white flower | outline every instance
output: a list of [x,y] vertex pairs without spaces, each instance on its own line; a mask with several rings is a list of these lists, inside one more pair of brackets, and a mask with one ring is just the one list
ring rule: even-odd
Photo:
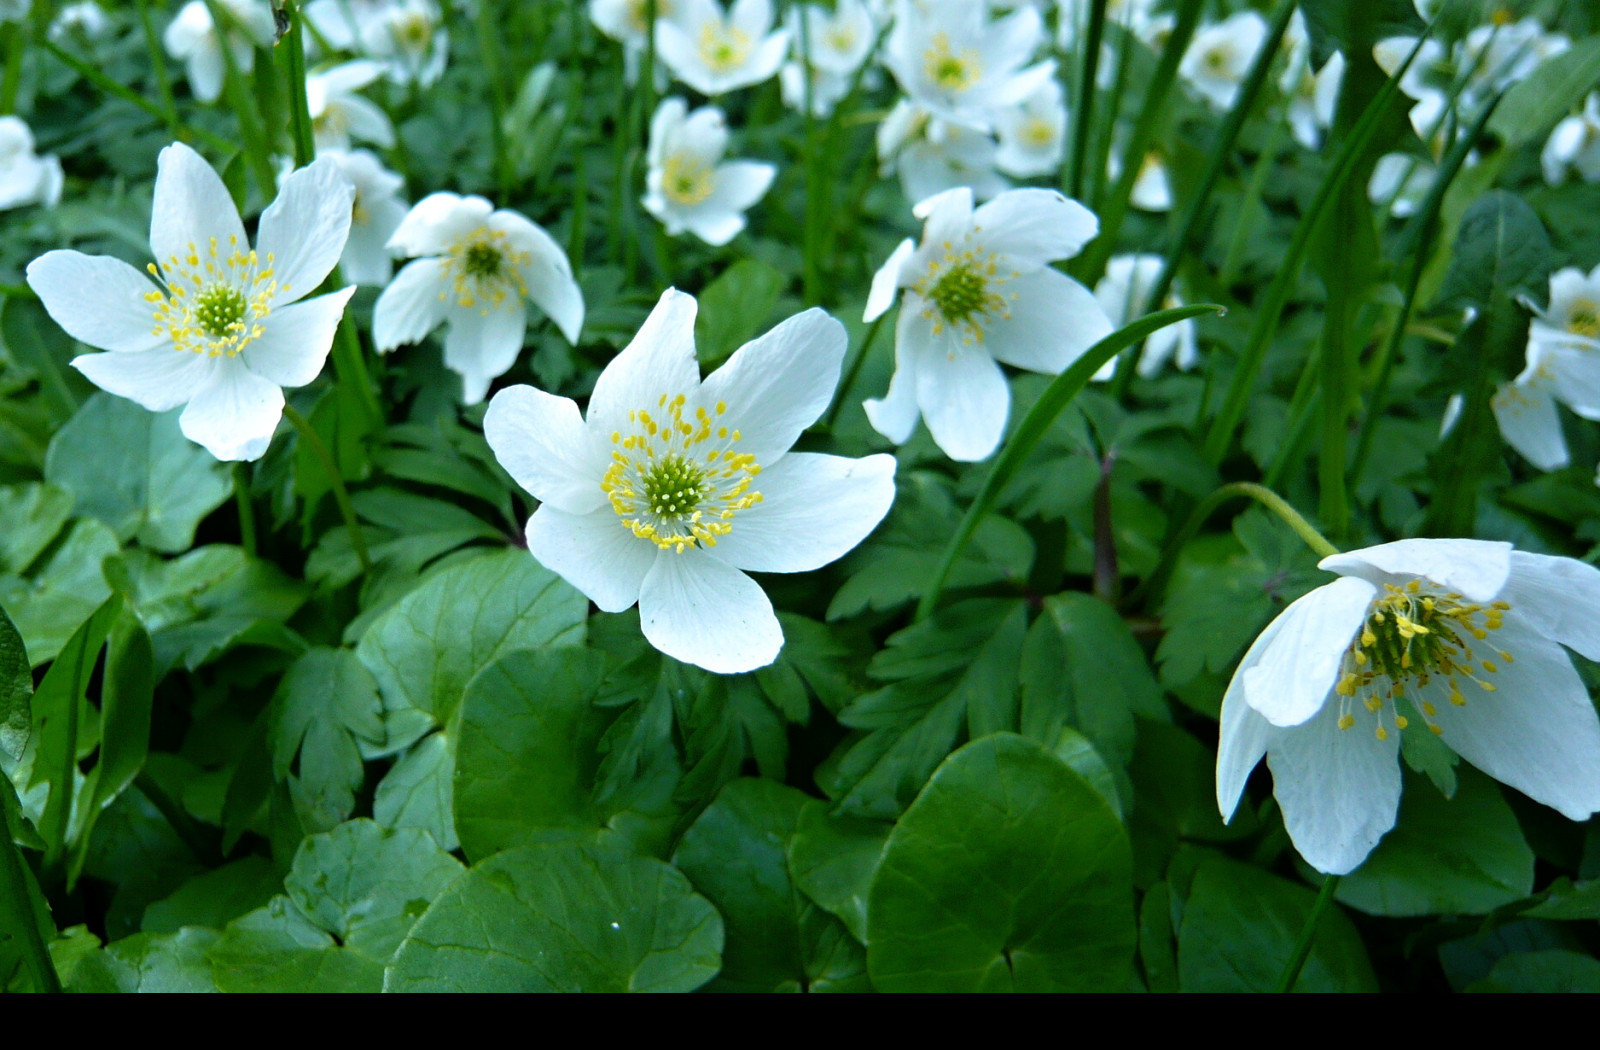
[[[604,35],[624,45],[625,81],[631,85],[637,81],[642,58],[653,32],[653,27],[648,22],[648,0],[589,0],[588,9],[591,21]],[[656,0],[656,26],[665,20],[678,21],[682,13],[682,0]],[[669,83],[665,63],[656,61],[653,78],[657,92],[663,91]]]
[[1341,577],[1298,599],[1266,628],[1241,661],[1223,701],[1217,780],[1218,807],[1231,820],[1250,772],[1266,754],[1287,830],[1299,854],[1318,871],[1343,875],[1359,866],[1395,820],[1401,787],[1398,759],[1401,732],[1431,731],[1477,768],[1577,821],[1600,809],[1600,718],[1563,645],[1591,659],[1600,658],[1600,570],[1575,560],[1514,551],[1506,542],[1413,538],[1322,559],[1320,567]]
[[713,0],[676,0],[683,8],[674,18],[656,23],[657,54],[676,78],[706,96],[716,96],[728,91],[764,82],[774,76],[783,62],[789,43],[788,30],[773,30],[772,0],[736,0],[726,12]]
[[[837,104],[848,94],[853,81],[853,76],[830,73],[813,65],[811,81],[811,112],[813,116],[822,117],[829,115]],[[803,110],[806,102],[804,66],[799,60],[789,60],[779,69],[779,81],[783,100],[786,106],[798,111]]]
[[20,22],[26,19],[32,9],[32,0],[0,0],[0,22]]
[[978,200],[987,200],[1009,188],[1009,183],[996,169],[998,146],[991,135],[936,118],[909,99],[901,99],[880,124],[876,138],[882,175],[898,174],[906,198],[916,202],[957,187],[968,187]]
[[1244,79],[1264,43],[1268,28],[1266,21],[1256,11],[1244,10],[1215,25],[1205,27],[1196,33],[1179,66],[1179,73],[1197,93],[1219,110],[1230,110]]
[[1565,118],[1557,124],[1541,154],[1542,167],[1545,179],[1551,185],[1561,185],[1571,171],[1576,171],[1580,178],[1589,183],[1600,182],[1600,92],[1593,92],[1588,96],[1582,113]]
[[112,24],[102,8],[95,0],[81,0],[63,7],[52,21],[48,31],[49,39],[60,44],[78,37],[91,41],[99,40],[108,34]]
[[802,432],[826,410],[838,381],[847,339],[843,327],[820,309],[807,310],[741,348],[718,370],[701,381],[694,346],[695,300],[668,289],[629,346],[604,368],[582,417],[575,402],[522,385],[498,392],[484,419],[484,432],[499,461],[519,484],[542,501],[526,527],[529,552],[610,613],[638,604],[644,636],[655,647],[673,658],[723,674],[749,671],[773,662],[784,639],[766,593],[745,572],[807,572],[826,565],[855,547],[883,518],[893,499],[894,458],[882,454],[859,459],[789,451]]
[[275,24],[271,9],[264,0],[217,0],[237,25],[220,34],[204,0],[190,0],[166,28],[163,37],[164,47],[172,57],[185,62],[191,90],[195,98],[203,102],[214,102],[222,92],[226,71],[222,50],[225,43],[234,65],[241,75],[252,72],[256,46],[268,46],[274,38]]
[[1393,217],[1404,219],[1414,214],[1420,207],[1430,190],[1436,173],[1432,165],[1410,154],[1392,153],[1385,155],[1378,160],[1369,181],[1368,192],[1369,199],[1373,204],[1387,205]]
[[743,212],[755,204],[768,191],[777,171],[771,164],[743,160],[723,161],[729,135],[721,109],[707,105],[689,113],[682,98],[664,98],[652,118],[648,151],[647,186],[642,202],[647,211],[663,223],[668,234],[676,235],[687,230],[713,246],[724,245],[747,226]]
[[345,279],[356,285],[381,286],[387,284],[393,273],[393,261],[386,245],[407,214],[409,206],[399,195],[405,183],[402,177],[386,169],[373,154],[364,150],[330,151],[324,154],[338,164],[355,189],[349,238],[340,259],[341,272]]
[[34,151],[34,140],[29,126],[17,116],[0,116],[0,210],[36,204],[52,208],[59,203],[63,186],[63,174],[58,158],[54,155],[37,156]]
[[871,15],[861,0],[838,0],[832,11],[816,4],[804,4],[789,8],[788,21],[791,44],[797,57],[803,45],[809,44],[809,62],[815,70],[848,80],[868,58],[876,38],[876,29]]
[[381,9],[378,15],[362,25],[365,34],[361,41],[366,53],[384,62],[386,75],[391,82],[425,87],[437,82],[444,72],[448,57],[448,35],[437,3],[432,0],[395,0]]
[[1320,71],[1314,73],[1309,66],[1309,48],[1306,53],[1307,61],[1297,68],[1291,67],[1279,84],[1288,97],[1287,117],[1296,140],[1307,149],[1319,149],[1325,132],[1332,126],[1345,68],[1345,59],[1341,53],[1334,52]]
[[914,211],[926,223],[920,248],[908,237],[874,277],[865,312],[867,322],[887,312],[899,290],[905,289],[896,330],[896,368],[885,399],[867,401],[864,406],[872,426],[893,442],[905,443],[921,416],[941,449],[955,460],[974,461],[988,457],[998,445],[1010,407],[1010,388],[998,362],[1055,375],[1113,330],[1110,321],[1089,290],[1048,264],[1074,255],[1098,233],[1098,220],[1088,209],[1052,190],[1013,189],[974,210],[972,191],[960,187],[924,201]]
[[307,44],[308,50],[318,38],[335,50],[356,51],[365,50],[379,20],[392,5],[395,0],[311,0],[302,6],[302,14],[314,32],[308,35]]
[[349,150],[353,138],[386,148],[392,147],[395,141],[393,125],[380,107],[355,92],[384,75],[385,66],[372,60],[356,60],[308,76],[306,86],[307,101],[317,150]]
[[1502,436],[1509,445],[1540,470],[1551,471],[1567,466],[1570,459],[1557,408],[1558,387],[1550,359],[1558,353],[1551,345],[1531,342],[1527,351],[1526,366],[1513,382],[1502,385],[1491,398],[1491,407]]
[[[1113,257],[1107,264],[1105,276],[1095,286],[1095,297],[1114,328],[1119,328],[1149,313],[1148,297],[1165,263],[1161,256],[1152,254],[1132,254]],[[1158,330],[1147,339],[1138,366],[1138,374],[1147,378],[1158,374],[1166,361],[1173,358],[1180,369],[1187,371],[1200,360],[1194,320],[1185,320]],[[1113,358],[1092,378],[1102,381],[1112,378],[1117,364]],[[1170,309],[1184,305],[1181,298],[1169,290],[1160,309]]]
[[1575,268],[1563,269],[1551,276],[1549,302],[1543,310],[1525,297],[1521,302],[1535,314],[1530,326],[1525,368],[1513,382],[1501,386],[1490,401],[1504,440],[1542,471],[1564,468],[1570,460],[1557,409],[1558,401],[1583,418],[1600,421],[1600,266],[1587,275]]
[[886,44],[884,61],[904,91],[920,106],[939,117],[983,132],[991,129],[993,112],[1022,100],[1055,75],[1053,59],[1022,69],[1043,41],[1043,25],[1037,10],[1025,6],[990,22],[986,4],[959,0],[927,0],[923,4],[902,0]]
[[[1165,162],[1157,150],[1151,149],[1144,156],[1130,193],[1130,203],[1135,207],[1145,211],[1164,212],[1172,208],[1175,200]],[[1107,159],[1108,178],[1116,180],[1122,172],[1121,161],[1116,152],[1111,152]]]
[[1002,171],[1019,179],[1051,174],[1059,169],[1065,149],[1067,114],[1060,85],[1053,79],[1044,82],[1029,96],[1014,106],[998,112],[994,122],[999,141],[995,164]]
[[383,354],[403,344],[418,342],[443,322],[449,325],[444,347],[445,364],[463,377],[465,404],[481,402],[491,381],[509,369],[523,346],[527,321],[525,298],[530,299],[552,319],[570,343],[577,341],[584,315],[584,303],[565,253],[544,230],[514,210],[495,210],[485,198],[441,192],[430,195],[413,206],[387,244],[391,251],[413,258],[382,292],[374,308],[373,333],[377,350]]
[[281,388],[306,385],[320,373],[352,288],[298,302],[318,287],[337,263],[349,229],[353,190],[335,163],[324,158],[286,178],[277,199],[261,216],[256,248],[252,250],[234,203],[216,172],[190,147],[176,142],[161,152],[154,190],[150,242],[156,262],[148,267],[156,282],[120,260],[64,250],[52,251],[30,263],[26,279],[53,319],[74,338],[109,352],[77,356],[71,364],[103,389],[160,413],[187,404],[180,418],[181,432],[222,460],[253,460],[265,453],[285,403]]

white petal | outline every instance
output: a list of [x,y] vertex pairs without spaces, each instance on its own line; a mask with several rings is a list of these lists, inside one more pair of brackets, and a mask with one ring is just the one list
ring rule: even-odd
[[588,407],[588,424],[605,436],[623,427],[630,411],[655,410],[661,395],[694,394],[700,385],[694,342],[694,323],[697,306],[694,297],[668,288],[628,346],[608,364],[596,382]]
[[1003,434],[1010,406],[1010,389],[1000,368],[984,350],[961,344],[948,327],[938,337],[931,334],[931,323],[917,315],[928,341],[913,344],[912,352],[916,354],[917,401],[929,430],[938,446],[953,459],[968,462],[984,460],[996,450]]
[[1053,190],[1026,188],[1004,192],[973,212],[974,237],[989,251],[1001,253],[1015,264],[1028,268],[1044,266],[1054,260],[1072,257],[1099,233],[1099,223],[1095,215],[1082,205]]
[[600,483],[608,462],[603,448],[589,436],[575,402],[524,384],[501,389],[491,400],[483,422],[484,434],[500,463],[523,488],[544,503],[551,504],[570,514],[587,514],[607,505]]
[[1328,703],[1317,717],[1293,730],[1280,732],[1270,747],[1267,760],[1274,779],[1274,792],[1294,847],[1313,868],[1328,874],[1346,874],[1360,865],[1395,822],[1402,782],[1398,759],[1400,730],[1389,732],[1385,741],[1364,730],[1339,730],[1339,705]]
[[1500,597],[1512,606],[1506,615],[1507,622],[1514,618],[1542,636],[1575,650],[1591,660],[1600,660],[1600,569],[1575,559],[1512,551],[1510,578]]
[[1357,576],[1375,583],[1403,583],[1414,577],[1426,578],[1475,602],[1488,602],[1498,595],[1509,577],[1511,544],[1505,542],[1462,539],[1407,539],[1331,556],[1319,561],[1319,568],[1349,576]]
[[225,80],[226,69],[220,46],[214,38],[207,38],[198,44],[187,60],[186,69],[192,93],[197,101],[208,103],[215,102],[221,95]]
[[777,170],[773,165],[751,161],[731,161],[716,166],[713,191],[705,203],[708,208],[720,208],[742,213],[760,200],[770,187]]
[[726,423],[742,432],[739,450],[753,455],[763,467],[770,467],[792,446],[802,432],[825,412],[837,386],[848,340],[843,324],[815,306],[782,322],[767,333],[741,347],[702,384],[702,402],[708,408],[719,401],[727,403]]
[[415,256],[443,254],[457,241],[481,227],[493,212],[493,205],[484,198],[476,196],[463,197],[449,192],[436,192],[424,198],[413,206],[390,240],[389,247],[403,256]]
[[248,244],[244,229],[232,199],[219,176],[199,154],[183,143],[175,142],[162,150],[159,156],[152,208],[150,243],[158,264],[165,267],[170,258],[188,256],[191,245],[203,252],[213,237],[225,253],[232,243],[244,251]]
[[355,138],[387,149],[393,147],[395,142],[393,125],[382,109],[363,97],[352,95],[342,99],[349,131]]
[[378,352],[383,353],[402,345],[419,342],[443,321],[449,301],[450,286],[446,279],[445,262],[436,258],[422,258],[408,263],[380,295],[375,306],[373,320],[373,340]]
[[527,253],[530,262],[521,271],[530,299],[547,314],[570,343],[577,343],[585,312],[585,304],[566,255],[546,231],[517,213],[502,210],[491,216],[489,226],[505,232],[514,249]]
[[757,478],[763,501],[737,514],[731,532],[708,551],[713,557],[743,570],[763,572],[807,572],[831,563],[858,545],[879,524],[893,502],[896,459],[883,453],[859,459],[811,453],[791,453]]
[[1435,707],[1444,742],[1479,769],[1578,822],[1600,809],[1600,721],[1588,693],[1563,649],[1517,621],[1514,610],[1486,642],[1473,643],[1476,656],[1493,658],[1486,650],[1492,646],[1513,653],[1514,662],[1497,659],[1498,673],[1478,676],[1495,684],[1496,692],[1488,693],[1472,682],[1457,681],[1466,705],[1451,705],[1446,685],[1437,678],[1425,691]]
[[349,233],[355,189],[335,159],[326,156],[284,178],[278,196],[261,216],[256,252],[265,265],[269,257],[279,286],[276,302],[291,302],[313,293],[338,262]]
[[[742,212],[712,211],[702,207],[681,212],[682,227],[693,233],[709,245],[719,247],[727,244],[747,227],[747,221]],[[673,223],[665,220],[670,233]]]
[[985,347],[996,359],[1019,368],[1052,375],[1058,374],[1113,330],[1112,323],[1095,297],[1085,286],[1052,268],[1045,267],[1009,280],[1001,288],[1003,294],[1016,296],[1006,304],[1011,316],[994,321],[986,330]]
[[210,383],[194,395],[178,420],[184,436],[202,446],[221,461],[248,461],[260,458],[266,451],[282,415],[284,400],[282,390],[276,383],[255,374],[237,359],[219,358]]
[[863,402],[863,408],[872,427],[895,444],[903,444],[909,439],[922,413],[917,402],[916,356],[912,349],[913,333],[927,330],[914,303],[908,303],[901,311],[898,318],[895,353],[895,370],[891,377],[889,389],[883,399],[870,399]]
[[547,504],[539,506],[525,528],[529,552],[542,564],[563,577],[605,612],[622,612],[639,600],[642,584],[661,553],[651,541],[635,536],[608,506],[588,514],[574,515]]
[[308,384],[320,374],[330,350],[332,341],[346,306],[355,289],[351,287],[315,298],[275,309],[265,323],[262,336],[245,347],[241,356],[252,371],[283,387],[298,387]]
[[147,351],[80,355],[70,363],[97,386],[111,393],[134,401],[150,411],[160,412],[169,410],[185,403],[209,383],[217,360],[204,355],[167,346]]
[[447,315],[449,325],[445,338],[444,359],[447,366],[464,377],[464,404],[471,405],[481,402],[492,380],[509,370],[524,346],[526,330],[526,308],[520,298],[507,298],[500,306],[488,308],[450,306]]
[[1250,774],[1282,731],[1275,728],[1246,701],[1244,687],[1245,672],[1254,666],[1272,646],[1281,629],[1283,621],[1281,616],[1270,622],[1248,649],[1231,679],[1222,703],[1216,777],[1217,805],[1226,822],[1231,822]]
[[1600,419],[1600,370],[1596,361],[1596,350],[1600,348],[1600,344],[1593,340],[1574,341],[1558,343],[1544,347],[1544,363],[1553,377],[1552,388],[1557,397],[1579,415],[1591,420]]
[[1278,642],[1264,651],[1255,665],[1242,671],[1246,701],[1276,726],[1295,726],[1305,722],[1323,708],[1336,683],[1344,653],[1365,620],[1377,588],[1369,582],[1355,577],[1342,577],[1301,597],[1284,610],[1275,621]]
[[870,322],[881,316],[892,306],[899,287],[900,277],[906,263],[915,252],[915,242],[910,238],[906,238],[899,244],[873,278],[863,316],[863,321]]
[[1502,386],[1491,399],[1491,407],[1503,439],[1514,449],[1540,470],[1555,470],[1568,465],[1569,457],[1555,401],[1544,384],[1528,385],[1509,383]]
[[169,343],[167,338],[154,332],[154,305],[144,297],[158,290],[139,270],[112,257],[90,256],[71,250],[54,250],[32,261],[26,269],[27,282],[52,318],[73,338],[100,349],[122,352],[147,351]]
[[772,663],[783,645],[782,632],[769,600],[760,586],[741,571],[708,556],[702,551],[691,549],[681,554],[662,552],[645,578],[639,598],[642,631],[651,645],[672,658],[718,673],[729,674],[754,670]]

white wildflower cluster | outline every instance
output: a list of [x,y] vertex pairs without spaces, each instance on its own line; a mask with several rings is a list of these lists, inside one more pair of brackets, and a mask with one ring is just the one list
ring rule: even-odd
[[49,154],[41,156],[36,153],[33,135],[27,124],[15,115],[0,116],[0,210],[36,205],[53,207],[60,201],[63,185],[63,173],[58,157]]

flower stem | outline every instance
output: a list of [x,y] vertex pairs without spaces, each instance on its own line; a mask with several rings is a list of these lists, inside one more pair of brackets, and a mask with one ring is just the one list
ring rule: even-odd
[[35,920],[35,910],[20,852],[14,843],[15,837],[10,822],[17,818],[11,784],[0,784],[0,828],[0,890],[0,907],[12,917],[21,936],[21,953],[26,964],[32,972],[39,990],[56,993],[62,991],[61,983]]
[[838,388],[835,400],[824,418],[825,429],[832,430],[849,391],[855,383],[882,324],[885,314],[879,314],[870,324],[845,372]]
[[11,114],[15,112],[20,85],[23,53],[26,41],[24,27],[19,21],[0,26],[0,51],[3,51],[5,67],[4,78],[0,83],[0,114]]
[[295,164],[297,168],[308,166],[315,158],[316,150],[306,85],[307,77],[303,36],[303,22],[295,0],[284,0],[283,9],[289,21],[283,41],[290,110],[291,133],[293,141]]
[[249,90],[249,84],[240,69],[227,42],[228,34],[242,30],[232,13],[216,0],[205,0],[220,41],[219,52],[224,66],[225,92],[238,120],[247,158],[264,199],[270,200],[274,195],[275,174],[271,158],[271,148]]
[[149,0],[136,0],[151,66],[160,98],[161,108],[170,133],[175,139],[180,137],[182,126],[178,114],[162,46],[149,11]]
[[[107,94],[121,99],[164,121],[168,120],[168,115],[155,103],[115,81],[93,65],[71,54],[47,38],[40,38],[38,43],[44,50],[75,71],[96,87]],[[236,148],[235,144],[220,136],[180,122],[176,125],[178,138],[203,142],[213,149],[225,155],[232,153]]]
[[328,477],[333,495],[349,534],[352,548],[360,564],[363,574],[370,573],[372,565],[356,516],[351,500],[340,471],[330,451],[307,419],[290,404],[285,403],[283,411],[285,416],[297,429],[302,439],[311,449],[322,465]]
[[501,207],[508,207],[514,187],[515,176],[506,139],[505,116],[507,106],[498,37],[498,27],[494,24],[499,5],[481,1],[477,8],[476,31],[481,63],[489,83],[488,99],[490,108],[491,134],[495,170],[499,192],[497,204]]
[[1076,85],[1070,99],[1073,122],[1071,150],[1062,188],[1064,194],[1074,199],[1081,199],[1085,165],[1093,120],[1092,100],[1094,93],[1101,40],[1103,36],[1108,4],[1107,0],[1093,0],[1090,6]]
[[1316,899],[1302,929],[1296,946],[1274,990],[1280,994],[1291,991],[1298,979],[1312,948],[1317,927],[1322,916],[1333,898],[1340,880],[1339,875],[1326,875]]
[[256,557],[258,552],[256,527],[251,500],[251,485],[248,465],[242,462],[234,462],[233,467],[233,488],[240,525],[241,545],[248,556],[252,558]]

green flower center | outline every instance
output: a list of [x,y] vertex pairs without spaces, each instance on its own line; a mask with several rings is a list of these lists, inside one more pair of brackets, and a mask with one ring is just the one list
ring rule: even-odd
[[981,65],[977,51],[970,48],[962,49],[959,53],[953,49],[947,35],[941,32],[935,35],[931,46],[925,53],[925,72],[929,79],[941,89],[951,92],[964,91],[977,82],[981,75]]
[[663,165],[662,180],[663,191],[667,197],[676,203],[689,206],[700,204],[710,197],[714,189],[715,180],[713,170],[694,156],[686,152],[678,152],[668,157]]
[[934,334],[940,334],[947,325],[960,329],[967,344],[983,342],[985,326],[1010,317],[1008,298],[997,289],[1017,273],[1001,273],[996,256],[975,247],[958,250],[947,243],[943,257],[930,263],[922,278],[912,285],[912,289],[926,301],[924,316],[932,320]]
[[698,465],[684,458],[676,452],[669,452],[648,467],[642,477],[644,498],[652,513],[665,520],[680,522],[698,508],[705,491],[705,471]]
[[[1499,673],[1499,664],[1473,649],[1501,627],[1510,604],[1498,601],[1487,605],[1465,601],[1458,592],[1436,593],[1414,579],[1403,586],[1385,584],[1385,593],[1373,601],[1365,623],[1346,651],[1341,679],[1334,689],[1341,701],[1340,729],[1350,729],[1356,722],[1352,709],[1356,702],[1378,718],[1375,733],[1379,740],[1386,739],[1385,710],[1391,713],[1396,729],[1407,729],[1408,719],[1395,708],[1394,701],[1406,695],[1407,686],[1426,687],[1435,677],[1446,681],[1451,705],[1466,706],[1460,682],[1472,682],[1488,693],[1497,689],[1487,677]],[[1435,706],[1419,696],[1416,703],[1430,731],[1439,734]],[[1489,655],[1507,664],[1515,661],[1512,653],[1489,646]]]
[[502,268],[503,256],[500,250],[491,244],[481,242],[468,245],[463,258],[463,269],[467,276],[475,278],[494,278],[499,276]]
[[515,250],[504,232],[482,227],[452,245],[446,257],[446,273],[451,281],[451,290],[458,305],[465,308],[478,307],[483,315],[501,306],[509,296],[527,296],[527,290],[521,270],[531,262],[531,253]]
[[967,321],[975,314],[984,310],[988,303],[988,278],[969,263],[963,262],[945,272],[934,284],[929,295],[945,318],[952,323]]
[[739,29],[716,22],[709,22],[702,27],[697,51],[705,65],[713,72],[724,73],[735,71],[744,65],[750,54],[752,43],[748,35]]
[[248,302],[244,294],[234,287],[223,285],[212,285],[202,290],[195,300],[194,311],[194,320],[209,337],[220,338],[241,329],[248,309]]
[[1600,305],[1588,299],[1581,299],[1574,302],[1568,312],[1568,329],[1571,333],[1590,338],[1600,337]]

